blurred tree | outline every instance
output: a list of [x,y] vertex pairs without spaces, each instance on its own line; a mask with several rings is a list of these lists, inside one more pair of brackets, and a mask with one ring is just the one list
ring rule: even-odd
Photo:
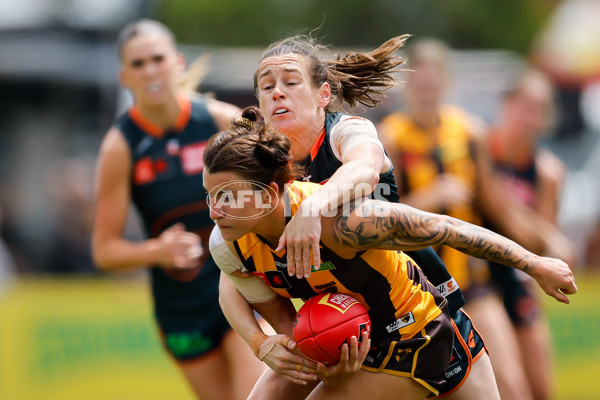
[[229,0],[204,0],[196,2],[185,0],[170,0],[159,3],[157,17],[173,29],[181,42],[220,46],[263,46],[294,33],[308,32],[320,26],[318,37],[324,37],[324,43],[333,43],[337,46],[374,46],[397,34],[410,33],[416,36],[432,36],[442,38],[455,48],[502,48],[525,54],[534,35],[556,4],[556,0],[505,0],[501,2],[490,0],[473,1],[465,0],[442,1],[438,0],[331,0],[327,1],[313,0],[259,0],[251,1]]

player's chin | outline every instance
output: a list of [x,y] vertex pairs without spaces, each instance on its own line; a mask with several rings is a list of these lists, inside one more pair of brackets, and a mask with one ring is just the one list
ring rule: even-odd
[[272,125],[281,133],[285,135],[285,134],[292,133],[297,125],[294,121],[288,118],[283,117],[285,116],[279,116],[281,117],[274,118],[272,119],[271,124]]
[[219,229],[223,238],[227,241],[234,241],[242,237],[243,235],[239,230],[232,226],[219,226]]

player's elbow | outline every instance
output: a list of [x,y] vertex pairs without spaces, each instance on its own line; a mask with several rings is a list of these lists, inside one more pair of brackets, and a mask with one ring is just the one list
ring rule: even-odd
[[379,173],[375,169],[371,169],[370,174],[370,183],[373,189],[374,189],[377,184],[379,183],[380,177]]
[[470,224],[455,218],[446,215],[434,214],[434,218],[430,218],[421,225],[423,225],[421,229],[425,232],[428,241],[430,245],[446,245],[454,248],[462,240],[467,237],[468,231]]
[[364,175],[363,183],[366,183],[371,189],[371,191],[374,190],[380,179],[380,176],[378,171],[373,163],[364,164],[364,168],[362,168]]
[[92,260],[97,269],[101,270],[102,271],[106,271],[110,269],[110,262],[109,262],[107,257],[105,256],[103,252],[93,250],[92,253]]
[[111,266],[110,258],[107,251],[103,241],[99,239],[96,235],[93,235],[92,240],[91,252],[92,254],[92,260],[94,264],[99,270],[104,271],[110,270],[112,265]]

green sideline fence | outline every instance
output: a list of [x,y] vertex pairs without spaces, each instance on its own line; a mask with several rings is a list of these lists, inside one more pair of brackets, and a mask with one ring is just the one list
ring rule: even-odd
[[[172,362],[164,353],[157,339],[157,333],[151,317],[150,300],[147,283],[143,280],[83,279],[21,279],[0,289],[0,400],[146,400],[193,399],[191,393]],[[600,298],[600,274],[577,276],[579,293],[572,297],[572,305],[566,306],[548,298],[545,303],[552,329],[556,360],[555,400],[590,400],[600,398],[600,384],[598,362],[600,358],[600,313],[597,308]]]

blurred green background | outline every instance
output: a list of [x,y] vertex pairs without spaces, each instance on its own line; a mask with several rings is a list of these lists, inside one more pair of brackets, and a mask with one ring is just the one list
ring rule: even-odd
[[292,1],[280,0],[247,1],[225,0],[206,0],[198,2],[190,2],[186,0],[168,0],[160,3],[157,9],[158,15],[169,26],[173,28],[179,40],[188,43],[198,42],[209,45],[224,46],[263,46],[298,31],[309,31],[321,26],[318,33],[337,46],[375,46],[394,36],[404,33],[441,37],[455,48],[499,48],[513,50],[523,54],[527,53],[532,39],[549,15],[558,1],[540,0],[471,1],[465,0],[442,1],[436,0],[331,0],[327,1],[311,0]]

